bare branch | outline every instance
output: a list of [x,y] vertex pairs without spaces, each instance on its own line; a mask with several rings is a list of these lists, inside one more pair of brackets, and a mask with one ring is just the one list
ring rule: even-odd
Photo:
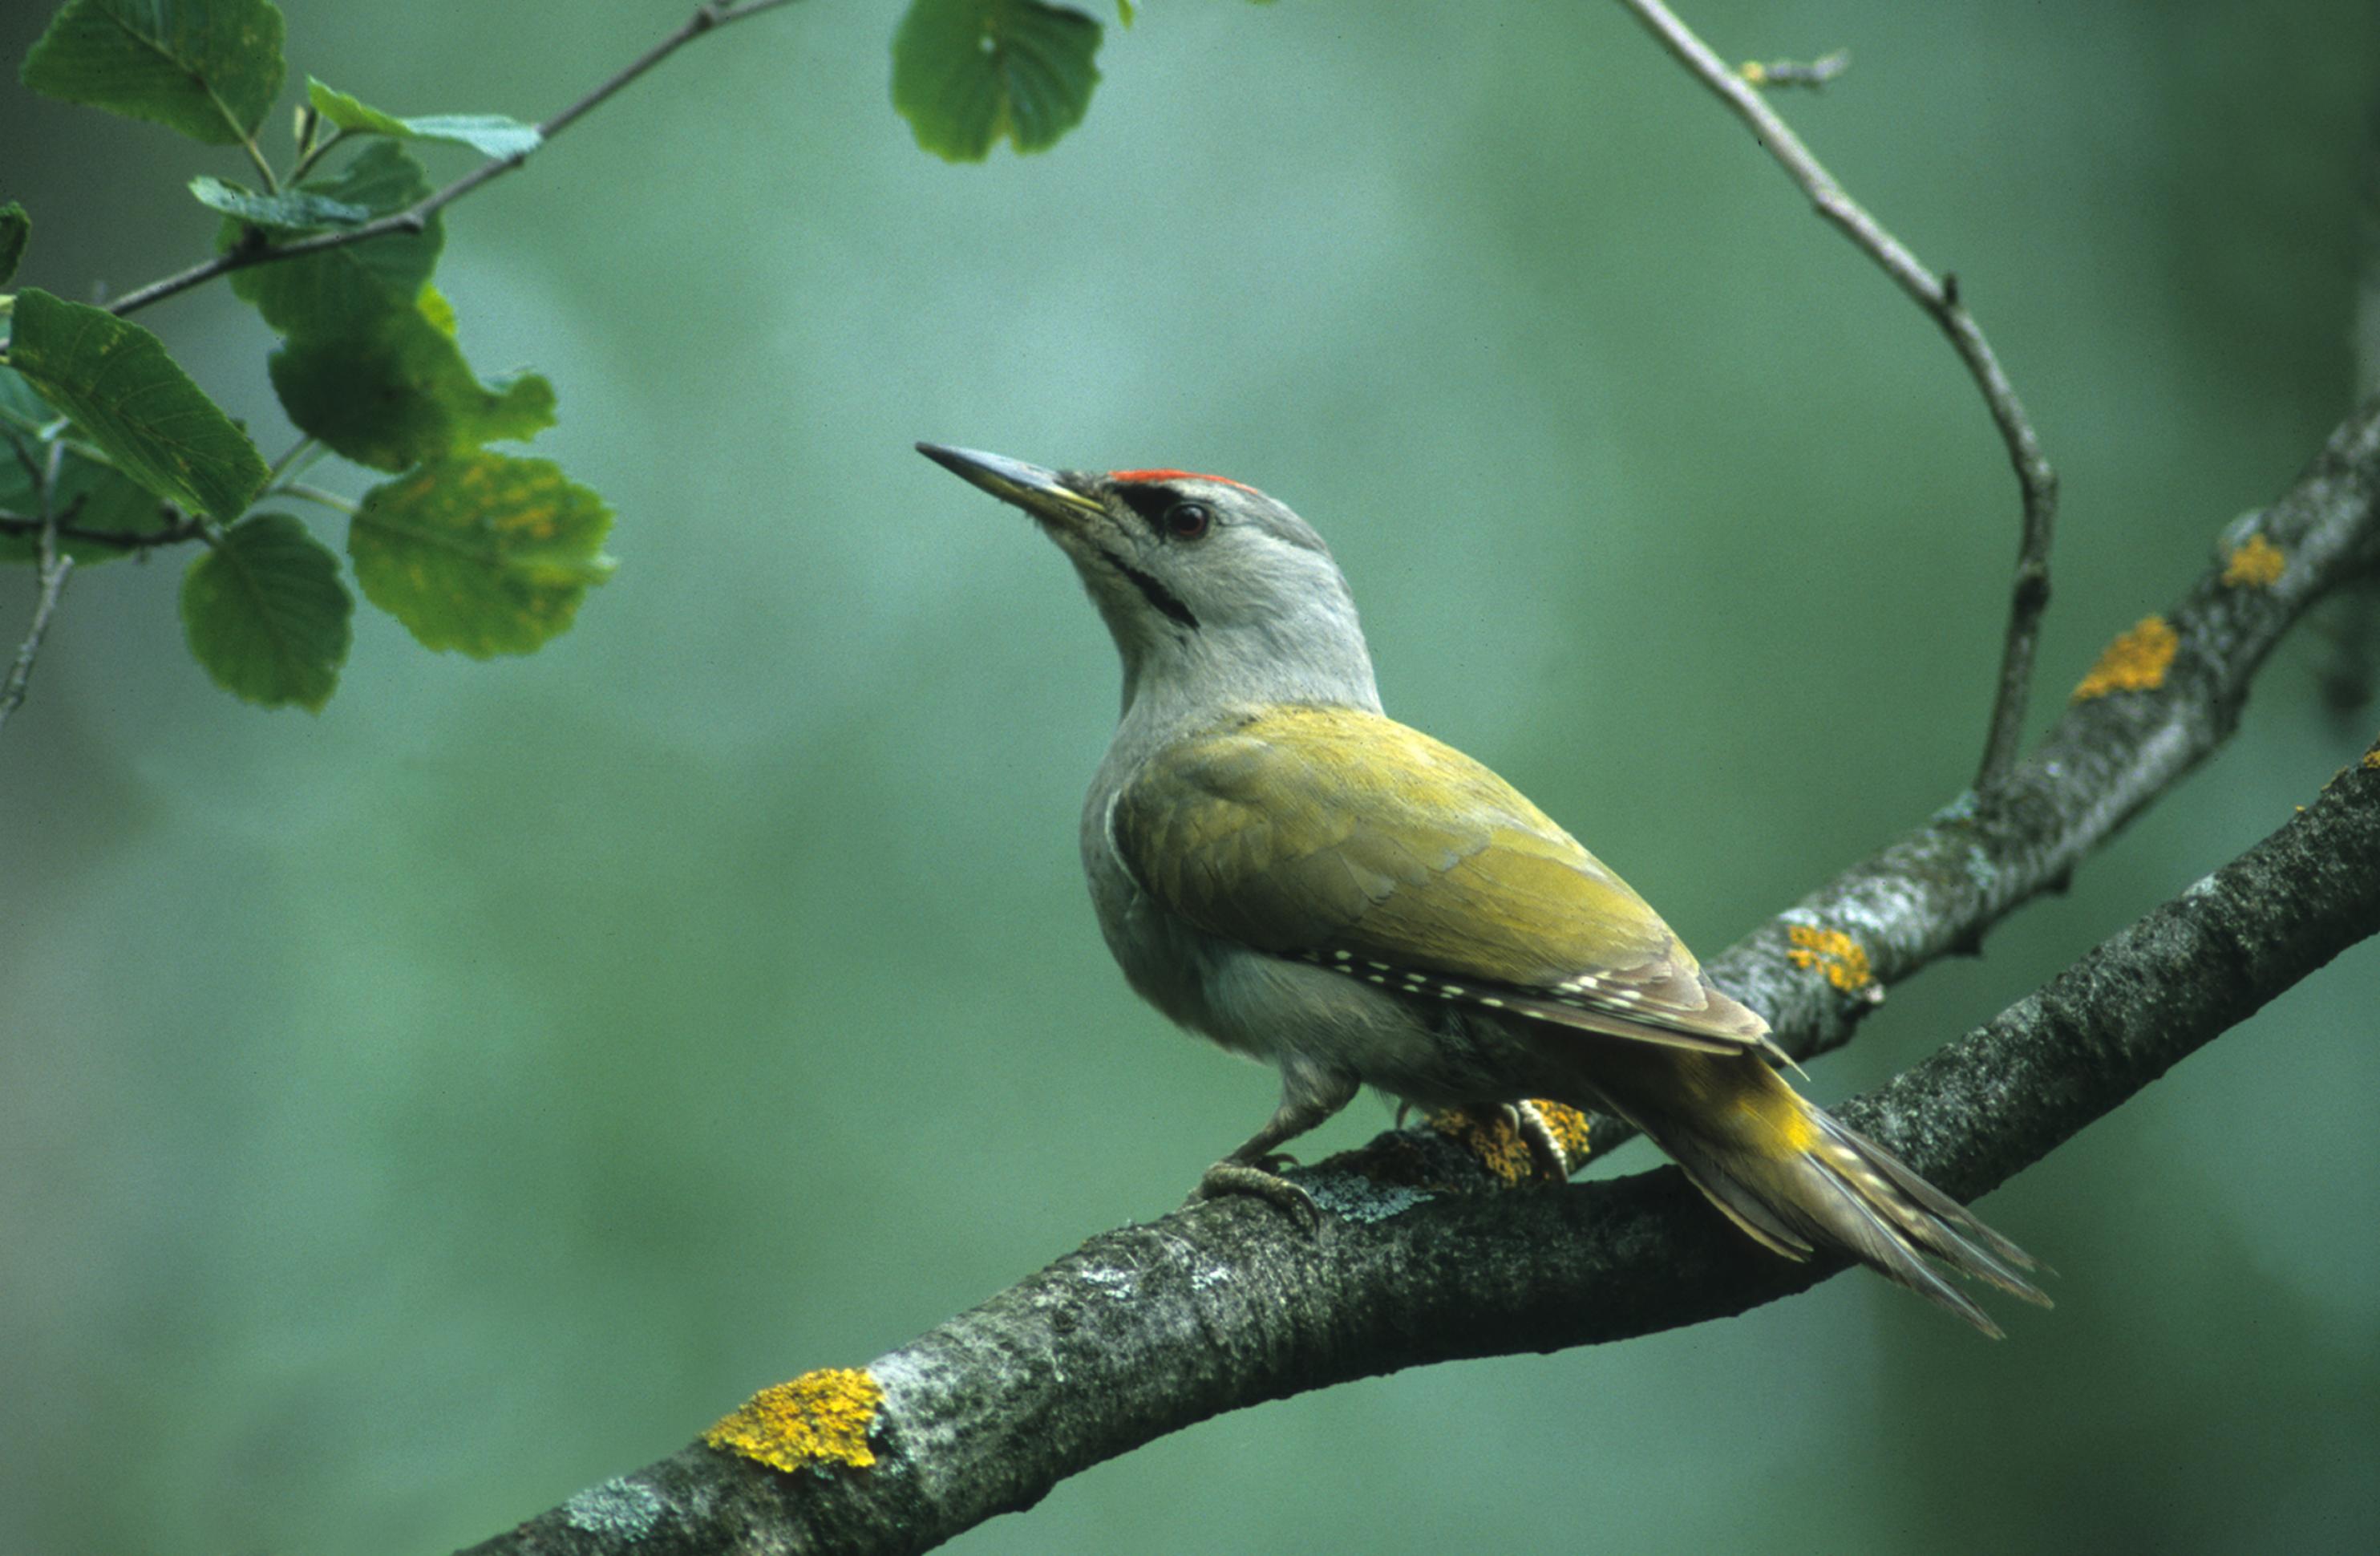
[[[180,543],[199,538],[205,531],[202,521],[182,516],[169,504],[161,504],[161,511],[170,517],[162,529],[151,530],[97,530],[61,519],[52,528],[57,540],[101,544],[135,552]],[[0,535],[38,536],[44,528],[41,520],[0,514]]]
[[1936,277],[1911,251],[1847,193],[1747,78],[1731,70],[1659,0],[1621,0],[1675,57],[1736,113],[1823,215],[1873,259],[1943,330],[1981,391],[2008,452],[2021,490],[2022,523],[2008,634],[1977,788],[1988,789],[2010,771],[2019,751],[2041,618],[2049,599],[2049,557],[2058,496],[2058,481],[2022,403],[1984,334],[1961,301],[1955,274]]
[[[56,545],[62,516],[53,508],[62,446],[53,444],[48,459],[36,468],[20,444],[16,453],[34,473],[34,485],[38,504],[38,595],[33,618],[4,680],[0,680],[0,726],[25,700],[33,666],[74,561],[59,553]],[[70,517],[81,501],[78,498],[64,517]]]
[[[520,166],[531,152],[492,158],[411,206],[362,225],[276,247],[245,243],[220,256],[128,293],[110,304],[110,310],[121,317],[233,271],[285,261],[391,235],[421,232],[432,215],[492,180]],[[746,0],[739,5],[702,4],[682,26],[601,84],[537,126],[540,145],[644,74],[680,47],[705,33],[795,2],[792,0]]]
[[[1336,1215],[1310,1239],[1257,1203],[1218,1203],[1094,1238],[1075,1254],[856,1372],[877,1394],[844,1445],[866,1467],[822,1453],[788,1475],[699,1441],[474,1548],[479,1552],[920,1551],[998,1513],[1028,1507],[1064,1477],[1216,1413],[1416,1364],[1616,1340],[1731,1314],[1815,1284],[1840,1266],[1777,1260],[1725,1227],[1672,1168],[1556,1191],[1489,1195],[1472,1159],[1426,1130],[1390,1134],[1300,1178]],[[1960,944],[2058,879],[2230,734],[2252,676],[2284,630],[2326,592],[2380,561],[2380,402],[2345,424],[2282,500],[2228,532],[2225,557],[2165,616],[2169,648],[2154,681],[2078,702],[2033,758],[1988,796],[1971,796],[1793,908],[1711,966],[1720,981],[1754,993],[1795,1052],[1841,1042],[1865,997],[1794,961],[1795,931],[1854,925],[1869,972],[1894,978]],[[1971,1199],[2032,1162],[2380,924],[2380,748],[2269,839],[2123,932],[1994,1022],[1840,1113],[1949,1193]],[[2242,582],[2236,559],[2260,539],[2284,560]],[[788,1444],[827,1441],[812,1420],[790,1419]]]

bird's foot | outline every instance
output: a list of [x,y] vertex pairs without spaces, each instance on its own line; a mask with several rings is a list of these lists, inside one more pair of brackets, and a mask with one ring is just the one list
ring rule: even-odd
[[1511,1105],[1510,1113],[1514,1128],[1524,1141],[1538,1174],[1556,1184],[1566,1182],[1574,1168],[1560,1136],[1536,1101],[1524,1100]]
[[1227,1158],[1208,1167],[1184,1208],[1224,1196],[1244,1195],[1263,1198],[1300,1222],[1309,1235],[1319,1232],[1321,1214],[1310,1193],[1281,1174],[1280,1168],[1295,1164],[1293,1157],[1274,1153],[1247,1160]]

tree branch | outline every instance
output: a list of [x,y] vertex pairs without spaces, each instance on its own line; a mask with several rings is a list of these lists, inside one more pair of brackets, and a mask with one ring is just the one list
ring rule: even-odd
[[[1367,1185],[1378,1214],[1331,1220],[1310,1239],[1250,1200],[1216,1203],[1108,1234],[866,1368],[874,1407],[838,1446],[829,1421],[783,1415],[764,1450],[794,1455],[782,1470],[698,1441],[475,1548],[473,1556],[811,1550],[906,1552],[926,1550],[998,1513],[1030,1507],[1061,1478],[1219,1412],[1426,1363],[1620,1340],[1741,1312],[1828,1279],[1841,1260],[1796,1265],[1760,1252],[1705,1209],[1673,1167],[1625,1179],[1511,1196],[1416,1192],[1399,1204]],[[2024,1168],[2380,925],[2380,745],[2276,834],[2107,942],[2039,991],[1841,1114],[1953,1195],[1973,1198]],[[1405,1139],[1428,1183],[1427,1146]]]
[[[492,180],[520,166],[531,152],[526,151],[490,160],[410,206],[352,228],[322,234],[281,246],[242,245],[226,253],[127,294],[110,305],[111,311],[121,317],[236,270],[285,261],[391,235],[423,231],[431,216]],[[743,0],[742,4],[722,5],[714,2],[700,5],[683,25],[596,88],[537,126],[540,146],[686,43],[712,30],[791,4],[795,0]]]
[[[1617,1340],[1742,1311],[1826,1279],[1840,1263],[1791,1264],[1760,1252],[1709,1212],[1674,1168],[1554,1191],[1500,1195],[1462,1149],[1423,1130],[1390,1134],[1300,1176],[1334,1217],[1310,1240],[1259,1204],[1220,1202],[1097,1237],[1046,1270],[858,1371],[813,1374],[762,1394],[714,1433],[802,1470],[791,1474],[700,1441],[474,1548],[475,1556],[718,1551],[920,1551],[998,1513],[1028,1507],[1065,1476],[1220,1412],[1425,1362]],[[2134,685],[2077,701],[2035,755],[1983,801],[1973,795],[1809,897],[1712,965],[1718,980],[1755,998],[1797,1053],[1840,1044],[1873,995],[1839,971],[1858,960],[1840,947],[1811,951],[1831,926],[1854,925],[1870,976],[1893,979],[1960,947],[2070,869],[2229,735],[2252,677],[2283,631],[2338,582],[2380,563],[2380,401],[2346,422],[2281,501],[2229,528],[2215,567],[2168,614],[2164,651],[2124,660]],[[2119,935],[1994,1022],[1840,1112],[1949,1193],[1971,1199],[2031,1163],[2380,924],[2380,747],[2269,839]],[[2263,542],[2281,565],[2241,568]]]
[[2019,751],[2041,619],[2049,598],[2049,556],[2058,497],[2058,481],[2021,401],[1982,331],[1961,301],[1955,275],[1935,276],[1907,248],[1848,194],[1745,76],[1733,71],[1660,0],[1621,0],[1675,57],[1734,112],[1811,201],[1815,209],[1879,265],[1947,335],[1981,391],[2008,453],[2021,490],[2022,523],[2010,621],[1987,739],[1974,786],[1987,790],[2011,768]]
[[[129,551],[140,551],[180,543],[197,538],[205,532],[202,521],[180,516],[168,504],[161,504],[162,512],[176,516],[161,529],[151,530],[114,530],[95,529],[61,520],[51,528],[57,539],[102,544]],[[42,520],[0,513],[0,535],[38,536],[43,531]]]

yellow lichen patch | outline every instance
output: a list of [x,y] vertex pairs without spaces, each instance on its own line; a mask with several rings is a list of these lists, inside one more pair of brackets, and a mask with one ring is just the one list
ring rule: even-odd
[[1512,1186],[1529,1179],[1535,1168],[1526,1143],[1504,1109],[1486,1106],[1455,1109],[1431,1116],[1431,1126],[1467,1149],[1492,1176]]
[[1853,993],[1876,982],[1866,952],[1854,939],[1840,931],[1794,924],[1789,928],[1789,960],[1796,968],[1817,968],[1836,989]]
[[2118,691],[2149,689],[2161,686],[2180,644],[2177,634],[2162,617],[2151,615],[2114,639],[2072,693],[2072,701],[2080,702]]
[[2228,587],[2268,588],[2281,577],[2287,565],[2285,554],[2262,533],[2252,535],[2228,554],[2220,580]]
[[864,1469],[876,1462],[867,1438],[884,1398],[881,1386],[866,1369],[819,1369],[762,1391],[703,1434],[707,1444],[788,1472],[839,1464]]
[[1529,1105],[1535,1109],[1567,1161],[1574,1170],[1591,1152],[1587,1116],[1576,1109],[1552,1100],[1533,1100]]
[[2365,769],[2380,771],[2380,742],[2372,747],[2362,757],[2360,765]]
[[[1510,1109],[1481,1106],[1456,1109],[1432,1116],[1432,1127],[1466,1149],[1490,1174],[1507,1185],[1518,1185],[1536,1177],[1541,1169]],[[1548,1100],[1536,1100],[1522,1105],[1536,1113],[1572,1170],[1584,1161],[1589,1151],[1588,1126],[1585,1115],[1567,1105]]]

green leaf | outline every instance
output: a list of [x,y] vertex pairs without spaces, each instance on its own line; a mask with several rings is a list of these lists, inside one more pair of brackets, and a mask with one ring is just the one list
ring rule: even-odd
[[[267,323],[283,334],[342,333],[358,329],[395,309],[408,309],[434,269],[443,241],[443,225],[432,215],[420,234],[397,233],[284,261],[256,265],[231,274],[233,293],[258,309]],[[427,174],[417,160],[392,143],[380,141],[367,147],[334,177],[300,185],[298,193],[360,209],[374,216],[403,210],[431,192]],[[240,237],[239,223],[226,223],[218,247],[227,249]]]
[[28,242],[30,229],[30,217],[19,202],[12,201],[0,206],[0,286],[5,286],[13,279]]
[[1103,33],[1099,22],[1077,11],[1026,0],[914,0],[894,36],[892,93],[895,109],[908,121],[920,146],[950,161],[981,161],[1003,136],[1022,153],[1046,149],[1082,120],[1099,76],[1093,62]]
[[373,108],[309,76],[309,100],[322,117],[342,130],[467,145],[491,158],[525,156],[542,144],[538,128],[501,115],[453,115],[399,117]]
[[426,647],[480,657],[530,652],[568,627],[586,590],[606,579],[615,564],[600,551],[613,517],[598,494],[569,480],[549,461],[484,453],[424,466],[367,492],[350,528],[349,550],[359,585],[371,602],[397,617]]
[[374,214],[367,208],[301,189],[266,196],[211,176],[193,177],[188,188],[200,203],[246,224],[278,231],[309,232],[360,225]]
[[[38,517],[40,503],[31,468],[44,468],[52,443],[63,443],[53,493],[53,511],[81,529],[136,535],[160,535],[177,521],[161,503],[114,467],[91,455],[79,435],[18,373],[0,366],[0,510],[21,518]],[[57,551],[86,566],[132,553],[138,548],[62,534],[57,540]],[[0,565],[39,561],[39,538],[30,534],[0,534]]]
[[192,563],[182,582],[180,608],[190,650],[216,684],[243,699],[269,707],[297,704],[318,712],[332,693],[351,642],[352,597],[340,578],[337,556],[288,514],[262,513],[240,522]]
[[18,296],[9,362],[122,471],[156,496],[227,522],[240,515],[268,480],[267,467],[250,441],[171,359],[155,334],[109,313],[29,288]]
[[27,55],[20,74],[24,86],[46,95],[165,126],[205,144],[236,144],[252,136],[280,90],[284,75],[282,15],[268,0],[68,0]]
[[346,458],[390,472],[501,439],[528,440],[553,422],[554,395],[547,379],[531,373],[490,386],[480,384],[453,337],[419,307],[391,311],[351,334],[296,336],[270,358],[269,371],[283,406],[298,427]]

